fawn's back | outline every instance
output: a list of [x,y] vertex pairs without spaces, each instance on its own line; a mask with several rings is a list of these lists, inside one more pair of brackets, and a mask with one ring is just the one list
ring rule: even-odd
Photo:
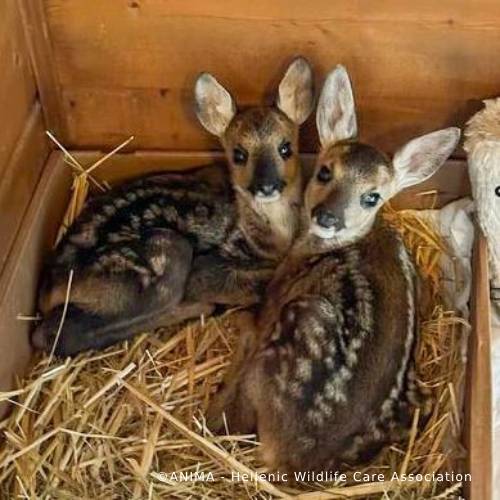
[[412,262],[397,232],[386,224],[378,212],[383,204],[403,188],[420,182],[434,173],[454,149],[460,136],[457,129],[442,130],[411,141],[391,159],[372,146],[359,142],[352,90],[346,70],[339,66],[327,78],[318,104],[317,125],[322,146],[314,173],[305,189],[302,233],[268,287],[266,301],[257,314],[256,325],[250,326],[230,372],[230,378],[212,406],[211,420],[217,424],[217,412],[226,411],[230,427],[247,432],[257,427],[265,462],[270,468],[290,471],[336,469],[344,462],[355,463],[369,458],[388,442],[399,440],[407,431],[411,406],[421,400],[415,381],[413,349],[415,345],[416,308],[416,278]]

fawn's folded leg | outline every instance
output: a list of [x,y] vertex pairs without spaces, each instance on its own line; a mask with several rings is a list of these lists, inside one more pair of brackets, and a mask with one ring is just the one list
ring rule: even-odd
[[[184,295],[186,282],[192,264],[192,248],[188,241],[173,231],[161,229],[154,229],[140,247],[141,254],[133,261],[122,259],[115,248],[110,252],[109,267],[82,277],[76,274],[72,287],[64,321],[62,317],[65,305],[60,303],[47,312],[41,324],[35,331],[32,337],[32,341],[35,347],[49,351],[53,349],[57,334],[60,328],[55,353],[61,356],[72,355],[88,349],[101,349],[139,333],[156,327],[160,317],[164,317],[180,303]],[[140,261],[142,265],[137,265],[136,261]]]

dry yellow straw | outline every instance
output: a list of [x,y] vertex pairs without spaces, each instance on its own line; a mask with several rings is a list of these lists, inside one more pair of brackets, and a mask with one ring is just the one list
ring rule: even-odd
[[90,173],[96,169],[121,150],[133,140],[134,136],[130,137],[87,168],[84,168],[78,161],[61,143],[50,131],[45,131],[48,136],[61,150],[64,153],[66,162],[78,172],[74,177],[71,189],[72,195],[56,238],[55,245],[58,244],[66,232],[81,212],[88,195],[89,189],[89,180],[101,191],[106,191],[107,187],[107,183],[103,184],[95,179]]
[[[224,450],[216,446],[211,442],[195,433],[182,423],[167,412],[160,406],[147,396],[131,385],[125,382],[124,384],[127,389],[139,399],[152,408],[166,420],[170,423],[170,425],[183,434],[190,440],[215,459],[219,461],[226,467],[229,472],[236,471],[242,474],[251,476],[255,472],[237,460]],[[280,498],[289,497],[267,481],[257,477],[257,482],[261,485],[263,490]]]
[[[211,435],[204,425],[203,414],[210,398],[222,378],[239,336],[237,310],[218,317],[161,330],[155,334],[146,334],[101,352],[86,353],[50,369],[49,357],[35,358],[30,372],[17,389],[0,394],[0,400],[16,400],[16,406],[0,426],[5,441],[0,446],[0,498],[47,498],[270,498],[292,496],[305,499],[348,498],[371,499],[452,499],[461,494],[461,482],[431,483],[389,481],[393,471],[409,474],[458,471],[463,463],[464,452],[459,440],[462,430],[461,392],[466,374],[462,353],[467,325],[455,312],[444,309],[440,286],[440,258],[445,250],[440,238],[422,219],[410,212],[388,212],[387,217],[401,233],[417,264],[431,301],[423,305],[416,359],[418,383],[432,394],[432,409],[427,421],[419,426],[420,414],[415,412],[408,441],[388,447],[371,463],[358,468],[360,472],[384,474],[385,481],[355,484],[350,473],[347,483],[319,483],[275,484],[265,479],[247,482],[231,482],[228,471],[250,474],[263,472],[254,436]],[[181,472],[213,474],[214,481],[172,480],[168,475]]]
[[67,312],[71,291],[73,276],[73,269],[71,269],[69,273],[67,288],[65,296],[65,300],[62,314],[60,322],[55,337],[54,343],[51,349],[48,362],[48,365],[50,365],[62,331]]

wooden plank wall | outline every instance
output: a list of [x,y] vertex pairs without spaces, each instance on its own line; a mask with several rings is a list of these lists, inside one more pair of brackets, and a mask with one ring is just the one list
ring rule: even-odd
[[0,129],[0,172],[3,172],[21,134],[35,100],[36,89],[30,66],[27,50],[17,9],[14,0],[3,0],[0,4],[0,67],[2,71],[0,78],[0,116],[2,117]]
[[[37,88],[32,70],[30,57],[17,0],[0,0],[0,7],[0,222],[0,391],[10,389],[13,381],[13,375],[22,371],[30,356],[30,350],[27,332],[29,325],[25,323],[21,325],[16,314],[33,312],[21,308],[23,302],[16,302],[19,295],[14,296],[11,282],[18,282],[20,277],[28,271],[22,268],[18,249],[21,239],[29,247],[32,243],[29,234],[20,235],[21,223],[31,201],[49,153],[48,143],[45,136],[41,108],[37,95]],[[33,300],[36,292],[35,286],[22,289],[23,301]],[[10,270],[16,263],[20,268],[19,273],[13,274]],[[11,310],[5,310],[6,296],[12,305]],[[37,280],[37,275],[32,275],[30,285]],[[23,277],[20,282],[26,283]]]
[[[320,83],[326,71],[339,62],[346,64],[354,80],[361,121],[362,138],[390,150],[414,135],[444,126],[462,124],[480,105],[480,99],[500,94],[500,6],[497,0],[430,0],[338,1],[290,2],[286,0],[233,0],[229,2],[205,0],[34,0],[42,3],[49,32],[51,53],[46,58],[53,65],[61,97],[60,108],[52,110],[63,115],[66,143],[79,148],[110,146],[133,134],[137,137],[133,147],[145,149],[198,150],[217,148],[217,142],[201,129],[194,118],[190,100],[193,81],[200,70],[211,71],[232,90],[242,104],[256,103],[269,94],[292,55],[303,54],[314,63]],[[312,119],[305,133],[303,151],[314,151],[317,143]]]
[[43,132],[43,123],[40,105],[37,99],[37,89],[31,66],[30,58],[20,14],[16,0],[1,0],[0,5],[0,67],[2,71],[0,78],[0,250],[0,273],[3,268],[22,219],[40,176],[42,168],[48,156],[48,145]]

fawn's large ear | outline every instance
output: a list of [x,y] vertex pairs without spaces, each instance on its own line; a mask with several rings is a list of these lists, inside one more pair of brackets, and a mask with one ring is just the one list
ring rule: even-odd
[[236,113],[236,106],[234,100],[229,92],[209,73],[203,73],[197,78],[194,89],[196,105],[196,113],[199,120],[204,127],[211,133],[219,137],[223,135]]
[[346,69],[339,64],[326,78],[319,100],[317,109],[316,118],[317,128],[320,140],[322,146],[343,140],[352,139],[356,138],[357,134],[357,123],[354,98],[351,83]]
[[280,110],[284,113],[295,123],[299,125],[303,123],[308,117],[312,111],[314,104],[314,85],[312,68],[306,59],[299,57],[291,63],[279,85],[277,105]]
[[394,155],[393,162],[395,173],[396,191],[422,182],[432,176],[442,165],[455,149],[460,139],[460,129],[455,127],[445,129],[433,132],[412,140],[404,146]]

